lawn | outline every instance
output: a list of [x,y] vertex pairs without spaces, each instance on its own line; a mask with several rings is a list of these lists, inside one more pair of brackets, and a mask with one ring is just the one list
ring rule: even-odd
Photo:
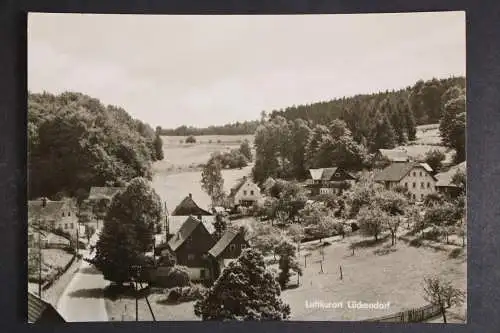
[[[63,269],[72,259],[73,255],[64,250],[60,249],[42,249],[42,280],[45,281],[56,274],[58,271]],[[29,256],[38,256],[38,250],[30,247],[29,252]],[[38,277],[38,271],[36,271],[29,277],[37,279]]]
[[[391,240],[387,239],[384,245],[356,249],[354,257],[348,247],[356,236],[352,238],[340,239],[324,249],[323,273],[320,273],[320,262],[321,256],[317,250],[310,251],[311,255],[307,259],[307,266],[304,268],[304,258],[301,253],[300,263],[304,269],[304,273],[300,286],[295,289],[291,289],[283,291],[283,299],[292,307],[292,320],[308,321],[321,320],[360,320],[392,313],[426,304],[422,294],[422,283],[425,276],[436,274],[451,281],[458,288],[466,291],[466,262],[463,258],[455,259],[448,259],[449,252],[443,251],[436,251],[425,247],[417,248],[411,247],[400,241],[393,247],[388,246]],[[355,310],[346,308],[347,301],[359,301],[369,303],[384,302],[390,302],[389,310]],[[305,305],[305,301],[343,302],[344,307],[335,309],[308,309]],[[343,279],[340,281],[340,266],[342,267]],[[464,308],[459,311],[464,312]]]
[[[167,295],[160,293],[149,294],[148,298],[154,315],[157,321],[188,321],[201,320],[194,315],[194,302],[188,302],[175,305],[167,305],[161,304]],[[105,300],[105,304],[108,315],[110,321],[135,321],[135,299],[131,297],[123,297],[115,300],[107,298]],[[138,302],[138,315],[140,321],[152,321],[153,319],[145,298],[141,298]]]

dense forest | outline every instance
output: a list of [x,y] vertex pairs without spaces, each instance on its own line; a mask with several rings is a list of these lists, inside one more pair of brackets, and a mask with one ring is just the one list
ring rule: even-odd
[[367,95],[361,95],[308,105],[295,106],[271,112],[268,120],[258,127],[255,136],[256,159],[253,174],[255,180],[260,183],[269,176],[290,179],[303,179],[307,174],[306,169],[339,166],[354,170],[372,166],[374,153],[381,148],[390,149],[414,140],[416,133],[416,126],[420,124],[439,123],[443,144],[455,150],[455,162],[465,161],[465,113],[466,109],[465,88],[465,77],[439,80],[419,81],[413,86],[403,90]]
[[156,128],[157,132],[161,133],[161,135],[170,136],[187,136],[194,135],[192,136],[207,135],[249,135],[254,134],[261,121],[251,121],[237,122],[220,126],[212,126],[205,128],[198,128],[190,126],[189,127],[184,125],[173,129],[164,129],[160,127]]
[[152,127],[133,118],[123,109],[112,105],[104,106],[99,100],[80,93],[66,92],[59,95],[47,93],[28,93],[28,183],[30,199],[42,196],[53,198],[64,196],[84,196],[91,186],[121,185],[136,177],[151,178],[151,162],[163,159],[162,140]]

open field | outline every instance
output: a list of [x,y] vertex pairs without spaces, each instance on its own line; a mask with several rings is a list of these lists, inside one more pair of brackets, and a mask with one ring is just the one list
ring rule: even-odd
[[196,137],[197,142],[193,144],[180,143],[181,139],[184,143],[186,137],[178,136],[163,136],[162,139],[163,140],[164,160],[154,163],[153,170],[156,173],[170,173],[168,174],[197,170],[199,165],[207,162],[213,152],[222,152],[237,148],[239,148],[240,144],[244,139],[248,139],[252,145],[253,141],[253,135],[237,136],[225,135],[227,136],[202,136]]
[[[153,187],[160,196],[167,204],[167,208],[171,211],[190,193],[191,193],[196,203],[202,208],[207,209],[211,202],[209,197],[201,188],[201,171],[194,171],[175,174],[156,173],[153,178]],[[227,193],[230,189],[242,177],[250,174],[252,165],[246,167],[241,169],[223,170],[222,172],[224,179],[224,186]]]
[[[448,251],[435,251],[425,247],[417,248],[408,246],[402,242],[397,243],[394,247],[389,247],[390,241],[381,246],[356,249],[354,257],[348,247],[351,242],[356,239],[356,236],[335,242],[325,248],[323,268],[324,273],[320,273],[320,262],[321,256],[317,250],[311,252],[311,256],[307,258],[307,267],[304,268],[304,257],[302,252],[300,260],[305,275],[301,278],[301,285],[295,289],[291,289],[283,291],[283,298],[292,308],[292,320],[360,320],[392,313],[427,304],[422,296],[422,283],[425,276],[436,274],[452,281],[456,287],[466,291],[466,261],[462,259],[448,259]],[[390,302],[389,310],[355,310],[346,308],[346,301],[358,301],[370,303],[383,302]],[[312,302],[318,300],[326,302],[344,302],[344,309],[306,309],[305,304],[306,300]],[[339,269],[342,265],[343,277],[340,281]],[[377,248],[385,250],[376,252]]]

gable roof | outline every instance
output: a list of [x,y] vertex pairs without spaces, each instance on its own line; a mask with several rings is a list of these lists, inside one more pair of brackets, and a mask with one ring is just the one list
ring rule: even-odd
[[[184,223],[189,217],[190,216],[169,216],[168,219],[168,230],[169,235],[175,235],[181,228]],[[215,232],[215,227],[214,229],[213,223],[215,220],[215,216],[213,215],[211,216],[203,216],[202,218],[202,222],[209,233],[212,234]]]
[[201,208],[197,205],[193,199],[191,194],[188,195],[188,196],[184,198],[174,210],[171,215],[176,216],[187,216],[192,215],[196,216],[200,215],[204,216],[208,215],[212,215],[211,213]]
[[52,305],[47,302],[43,301],[42,299],[30,292],[28,292],[28,323],[35,323],[42,319],[44,314],[47,314],[48,312],[52,312],[52,320],[58,322],[65,322],[64,318],[58,313]]
[[43,199],[39,199],[35,200],[28,201],[28,220],[35,219],[43,219],[41,220],[48,219],[46,220],[55,219],[61,217],[61,210],[70,203],[66,201],[52,201],[47,199],[46,203],[44,208]]
[[238,233],[233,231],[227,230],[220,239],[208,252],[211,255],[215,258],[218,258],[227,247],[231,244],[233,240],[237,237]]
[[[332,176],[338,171],[343,170],[342,168],[336,167],[331,167],[329,168],[309,169],[310,174],[312,179],[315,180],[322,180],[327,181],[331,180]],[[345,173],[352,178],[355,179],[355,176],[350,173],[346,171]]]
[[437,180],[436,187],[457,187],[456,185],[452,183],[453,176],[459,171],[465,172],[466,170],[466,163],[465,161],[461,163],[450,168],[448,171],[440,173],[436,175],[435,176]]
[[388,166],[381,171],[375,174],[374,179],[376,181],[393,181],[391,182],[399,181],[409,173],[412,169],[417,168],[421,168],[425,169],[420,163],[414,162],[407,162],[405,163],[394,163]]
[[107,199],[111,198],[117,193],[120,191],[125,189],[125,187],[91,187],[89,194],[89,198],[88,199],[92,200],[96,200],[105,198]]
[[231,188],[229,197],[234,197],[243,186],[246,182],[248,180],[247,176],[245,176],[239,180],[236,185]]
[[404,151],[400,149],[379,149],[379,153],[390,161],[395,162],[405,162],[409,161],[409,155]]
[[176,251],[186,240],[199,225],[206,229],[203,223],[199,220],[192,216],[189,216],[183,224],[177,233],[170,239],[168,243],[172,251]]

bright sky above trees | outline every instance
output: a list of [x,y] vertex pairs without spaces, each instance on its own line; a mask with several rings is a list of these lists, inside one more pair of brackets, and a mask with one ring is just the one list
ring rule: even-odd
[[257,16],[158,16],[51,14],[30,14],[28,26],[28,87],[33,92],[47,91],[57,93],[67,90],[78,91],[100,99],[103,103],[119,105],[132,115],[154,126],[169,128],[184,124],[198,126],[257,119],[261,111],[352,95],[402,87],[413,84],[419,79],[465,75],[465,14],[461,12],[438,13],[337,15]]

